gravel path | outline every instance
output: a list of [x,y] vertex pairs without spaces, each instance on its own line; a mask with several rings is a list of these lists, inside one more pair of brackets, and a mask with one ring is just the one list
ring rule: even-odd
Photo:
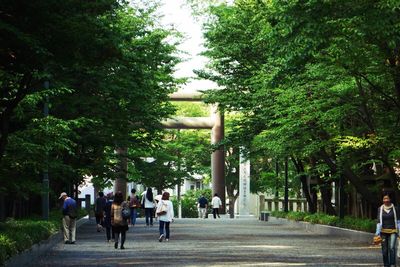
[[254,219],[238,219],[234,220],[226,219],[215,220],[211,219],[186,219],[176,220],[171,226],[171,237],[170,242],[158,242],[158,224],[151,228],[146,228],[143,224],[143,219],[139,219],[138,224],[134,227],[129,229],[125,246],[126,250],[114,249],[113,244],[105,242],[105,234],[96,232],[95,223],[91,221],[80,227],[77,234],[77,245],[65,245],[61,242],[31,266],[381,266],[381,257],[379,248],[358,243],[354,243],[349,240],[323,235],[317,235],[294,228],[273,220],[269,222],[261,222]]

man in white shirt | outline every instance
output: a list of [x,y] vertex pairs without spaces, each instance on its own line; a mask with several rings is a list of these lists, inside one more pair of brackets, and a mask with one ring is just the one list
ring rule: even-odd
[[219,219],[220,217],[219,213],[219,209],[222,205],[222,202],[217,193],[216,193],[213,198],[211,202],[213,210],[213,216],[215,220],[217,215]]

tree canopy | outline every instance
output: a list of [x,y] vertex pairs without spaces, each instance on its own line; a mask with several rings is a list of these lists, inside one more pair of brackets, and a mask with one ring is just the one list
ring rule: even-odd
[[[118,159],[115,150],[120,147],[136,150],[142,149],[152,143],[161,129],[160,121],[174,113],[174,108],[169,102],[169,94],[176,90],[179,81],[172,76],[175,66],[179,61],[179,52],[176,46],[180,38],[179,34],[171,29],[161,27],[155,12],[158,7],[153,1],[137,4],[124,1],[106,0],[91,2],[70,0],[66,1],[11,1],[3,0],[0,7],[0,84],[1,90],[0,167],[0,192],[20,198],[32,198],[41,191],[41,172],[48,167],[50,175],[50,188],[56,192],[61,190],[73,193],[85,177],[92,176],[95,184],[103,185],[115,178],[118,173]],[[50,117],[44,117],[42,111],[46,101],[50,102]]]
[[330,201],[330,185],[342,174],[365,200],[375,206],[378,202],[378,192],[383,188],[389,188],[397,192],[399,179],[399,164],[400,80],[399,55],[400,41],[399,3],[391,1],[272,1],[238,0],[231,4],[210,5],[204,29],[207,50],[204,54],[211,60],[207,69],[198,71],[199,76],[216,81],[222,90],[210,91],[208,101],[218,102],[225,111],[243,114],[236,122],[236,135],[249,150],[255,161],[290,158],[292,162],[291,166],[302,180],[304,195],[312,202],[305,177],[312,177],[318,185],[327,209],[334,213]]

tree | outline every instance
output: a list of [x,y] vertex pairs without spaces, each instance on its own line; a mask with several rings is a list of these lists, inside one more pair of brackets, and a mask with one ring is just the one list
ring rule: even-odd
[[[89,175],[97,185],[103,186],[122,174],[118,161],[122,159],[114,152],[118,148],[125,148],[129,150],[142,149],[151,144],[161,128],[160,121],[172,113],[174,108],[168,103],[168,95],[176,89],[178,81],[172,75],[175,66],[178,62],[176,43],[165,41],[169,39],[179,40],[176,31],[159,28],[154,14],[157,7],[150,2],[141,8],[118,1],[81,2],[72,0],[61,3],[54,1],[38,1],[31,3],[16,1],[3,1],[1,7],[1,36],[0,53],[2,58],[0,72],[3,98],[2,109],[1,155],[0,191],[17,197],[32,198],[40,191],[41,171],[47,167],[46,158],[50,158],[48,167],[51,177],[51,188],[56,191],[67,190],[76,193],[79,184]],[[48,97],[51,102],[51,114],[46,120],[41,113],[43,100]],[[50,89],[43,89],[43,83],[50,80]]]
[[[265,157],[291,158],[303,188],[303,193],[312,206],[314,192],[307,190],[307,176],[317,180],[325,208],[330,214],[335,212],[330,201],[330,185],[342,174],[372,207],[378,203],[378,188],[391,187],[397,191],[398,177],[395,170],[398,163],[398,136],[395,129],[399,120],[397,80],[399,68],[397,62],[400,41],[396,32],[400,24],[396,15],[398,4],[381,1],[339,1],[317,2],[313,1],[297,2],[241,0],[231,5],[223,4],[209,8],[209,18],[204,27],[207,51],[203,53],[211,59],[209,69],[198,72],[200,76],[216,81],[223,89],[209,93],[208,101],[219,103],[225,110],[242,114],[237,133],[246,142],[257,139],[257,148],[252,143],[250,150],[262,148]],[[367,181],[385,176],[391,177],[382,185]],[[383,167],[372,171],[371,162],[379,163]]]

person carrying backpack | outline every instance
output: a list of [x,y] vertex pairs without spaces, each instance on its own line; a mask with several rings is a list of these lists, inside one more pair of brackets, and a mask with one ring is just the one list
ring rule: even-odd
[[121,244],[120,249],[125,249],[124,245],[126,237],[126,233],[128,229],[128,225],[127,220],[128,220],[130,215],[129,211],[129,207],[128,203],[123,201],[123,195],[120,191],[115,194],[113,203],[111,207],[111,223],[113,230],[115,234],[115,242],[114,246],[116,250],[118,247],[119,241],[119,237],[121,234]]
[[62,192],[59,198],[63,200],[63,206],[62,210],[63,218],[62,222],[63,224],[64,244],[75,244],[76,240],[76,223],[77,213],[78,213],[76,201],[68,196],[66,192]]

